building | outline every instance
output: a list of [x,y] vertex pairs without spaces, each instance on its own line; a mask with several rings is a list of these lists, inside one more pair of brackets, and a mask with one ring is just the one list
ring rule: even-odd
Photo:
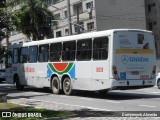
[[[147,29],[146,22],[146,17],[145,0],[70,0],[70,6],[71,20],[72,21],[68,22],[68,0],[46,0],[46,4],[47,4],[49,10],[53,12],[55,16],[55,20],[53,21],[52,22],[52,28],[54,33],[54,37],[58,37],[65,36],[69,35],[69,23],[72,23],[72,32],[73,34],[77,34],[87,32],[98,31],[110,29],[125,28],[146,29]],[[28,39],[21,33],[15,32],[17,31],[13,31],[11,32],[10,43],[13,44],[18,43],[22,43],[28,41]],[[18,9],[19,5],[20,5],[22,0],[19,1],[21,2],[15,3],[14,9]],[[2,44],[5,44],[5,41],[2,41]]]
[[157,58],[160,58],[160,0],[148,0],[144,1],[147,3],[145,3],[146,7],[145,5],[146,11],[146,24],[147,30],[153,31],[155,38],[156,42],[155,40],[156,43],[155,43],[157,50],[156,48],[157,52],[156,51],[157,55]]
[[[71,15],[72,29],[73,34],[83,33],[84,32],[97,31],[109,29],[120,28],[135,28],[146,29],[145,8],[145,4],[144,0],[70,0]],[[53,0],[48,0],[48,7],[52,12],[53,10],[56,19],[60,21],[56,22],[53,22],[54,34],[55,37],[65,36],[68,35],[68,19],[67,0],[55,0],[56,2],[51,1]],[[78,15],[79,19],[76,19]],[[59,20],[59,19],[63,19],[64,20]]]

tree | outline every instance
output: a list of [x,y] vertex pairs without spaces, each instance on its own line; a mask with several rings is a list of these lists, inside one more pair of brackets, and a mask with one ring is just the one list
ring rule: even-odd
[[6,0],[1,0],[0,3],[0,8],[6,7],[5,6]]
[[[23,0],[23,2],[20,8],[20,9],[14,11],[14,13],[12,17],[13,21],[14,21],[14,25],[16,25],[16,29],[23,32],[29,39],[36,40],[44,39],[44,37],[51,38],[53,37],[53,35],[51,27],[51,22],[49,27],[49,23],[48,18],[50,18],[50,23],[52,18],[53,20],[53,14],[47,8],[45,0]],[[11,0],[10,2],[10,6],[14,4],[14,3],[19,0]]]

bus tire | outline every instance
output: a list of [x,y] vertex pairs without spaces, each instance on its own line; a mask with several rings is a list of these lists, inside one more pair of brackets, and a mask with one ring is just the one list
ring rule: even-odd
[[160,88],[160,79],[158,79],[157,84],[159,90]]
[[60,92],[60,83],[58,77],[53,77],[51,86],[53,94],[54,93],[55,94],[59,94]]
[[24,88],[24,86],[20,84],[20,81],[18,76],[16,76],[14,80],[15,80],[16,87],[18,91],[22,91]]
[[107,89],[105,90],[101,90],[98,92],[102,95],[106,95],[107,94],[109,90]]
[[66,95],[71,95],[73,91],[72,89],[71,80],[69,77],[66,77],[63,81],[63,90]]

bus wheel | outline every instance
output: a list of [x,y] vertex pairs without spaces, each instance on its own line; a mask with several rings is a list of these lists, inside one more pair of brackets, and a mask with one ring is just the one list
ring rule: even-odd
[[158,79],[157,84],[157,85],[160,90],[160,79]]
[[17,75],[15,78],[15,82],[17,90],[22,91],[24,88],[24,86],[20,84],[19,77]]
[[52,90],[52,92],[55,94],[59,94],[60,90],[60,83],[58,78],[57,77],[53,77],[52,82],[52,86],[51,84]]
[[108,89],[106,90],[101,90],[98,92],[102,95],[106,95],[109,90]]
[[66,77],[63,82],[63,90],[66,95],[71,95],[72,94],[72,90],[71,79],[68,77]]

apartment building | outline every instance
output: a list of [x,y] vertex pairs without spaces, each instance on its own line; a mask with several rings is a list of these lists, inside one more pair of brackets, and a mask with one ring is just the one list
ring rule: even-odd
[[145,3],[146,7],[145,5],[146,11],[146,24],[147,30],[153,31],[155,38],[156,42],[155,40],[156,43],[155,43],[157,50],[156,48],[157,52],[157,58],[160,58],[160,0],[148,0],[144,1],[147,3]]
[[[70,5],[71,21],[69,23],[68,21],[68,0],[46,0],[46,3],[48,7],[48,9],[54,13],[55,19],[52,23],[52,28],[54,33],[54,37],[58,37],[65,36],[69,35],[69,24],[71,22],[72,24],[72,31],[73,35],[88,32],[105,30],[110,29],[125,28],[146,29],[146,23],[145,4],[145,0],[70,0]],[[10,43],[12,44],[16,43],[20,43],[28,41],[28,39],[21,33],[17,33],[16,31],[12,31],[14,32],[11,32]],[[15,4],[14,9],[18,8],[21,3],[20,1],[19,3]]]
[[[108,29],[125,28],[135,28],[146,29],[145,9],[144,0],[93,0],[70,0],[71,15],[72,29],[72,33],[75,34],[87,32],[104,30]],[[47,0],[48,2],[48,7],[52,12],[53,10],[56,19],[60,21],[56,22],[58,21],[53,22],[54,36],[57,37],[64,36],[68,35],[68,16],[67,1],[69,0],[54,0],[54,2],[51,0]],[[80,19],[77,19],[77,15],[78,17]]]

